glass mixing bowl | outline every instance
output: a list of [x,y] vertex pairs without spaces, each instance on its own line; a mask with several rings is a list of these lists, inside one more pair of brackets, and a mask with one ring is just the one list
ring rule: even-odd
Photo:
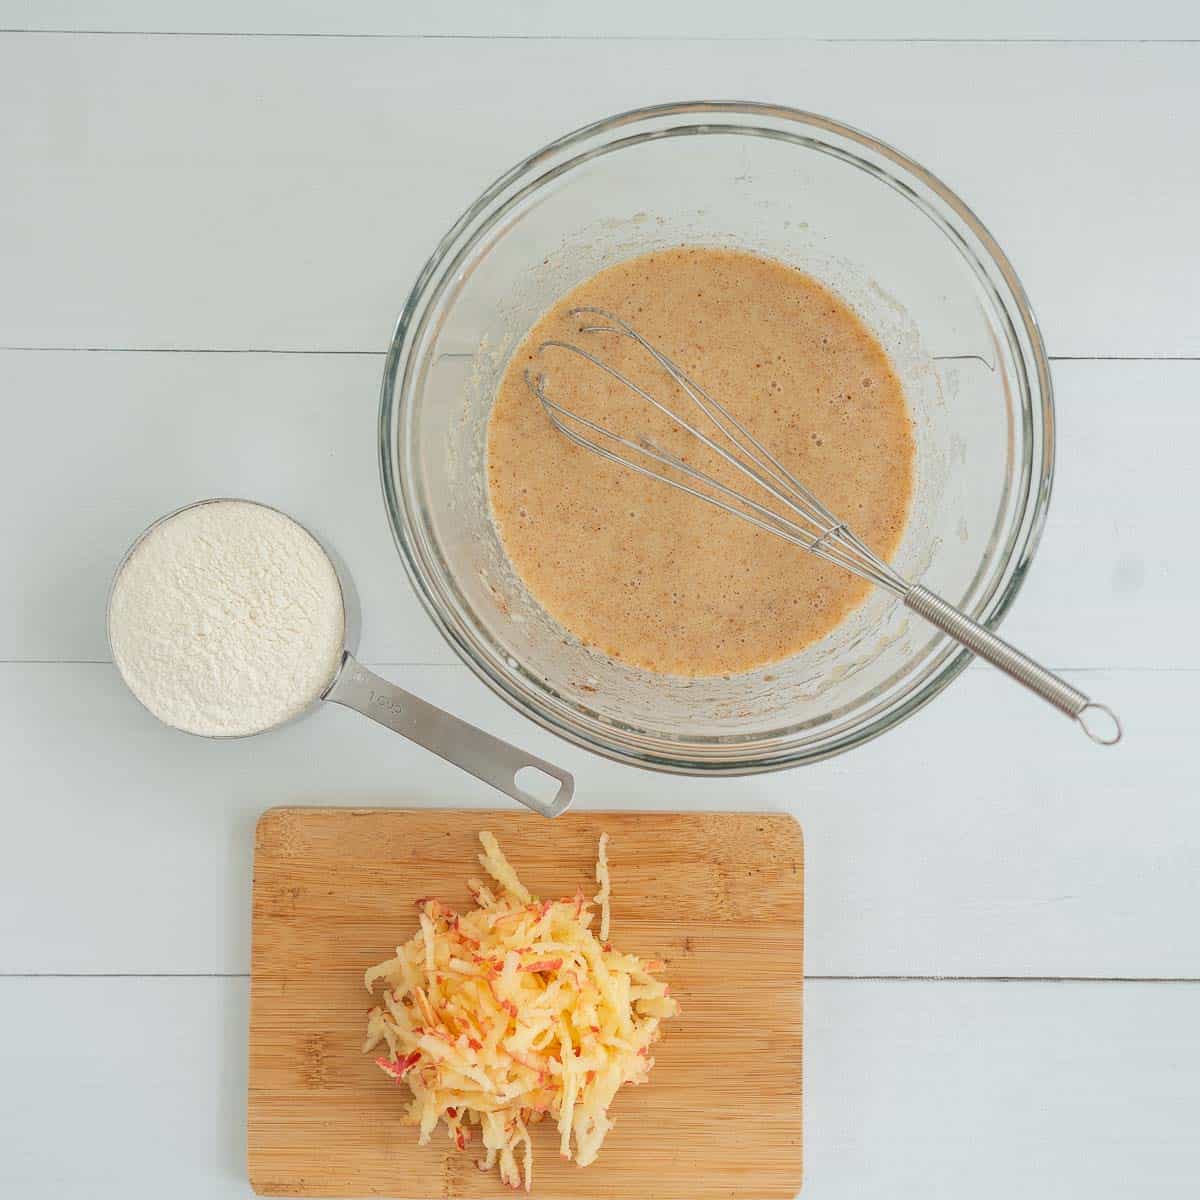
[[381,478],[395,539],[417,593],[449,643],[478,676],[520,712],[586,749],[641,766],[694,774],[740,774],[792,766],[839,753],[891,728],[936,696],[967,665],[970,656],[880,591],[826,638],[793,657],[746,674],[705,680],[662,676],[608,660],[583,646],[541,609],[508,564],[489,515],[485,469],[486,425],[494,390],[509,355],[538,316],[568,289],[613,261],[680,242],[739,247],[781,259],[824,281],[855,308],[885,346],[905,386],[917,440],[916,485],[910,522],[893,564],[989,626],[997,624],[1020,587],[1045,520],[1053,470],[1053,410],[1049,368],[1035,319],[1012,267],[977,217],[929,171],[870,136],[811,113],[752,103],[681,103],[622,114],[577,131],[530,156],[491,186],[448,232],[418,279],[398,321],[384,372],[380,420]]

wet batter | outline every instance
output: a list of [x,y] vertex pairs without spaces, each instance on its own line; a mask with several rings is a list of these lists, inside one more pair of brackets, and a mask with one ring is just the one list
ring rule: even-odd
[[628,321],[714,396],[877,553],[888,559],[900,542],[913,486],[914,440],[902,387],[882,347],[854,312],[818,282],[785,264],[743,252],[686,246],[633,258],[608,268],[567,294],[535,325],[509,362],[498,390],[488,428],[488,480],[492,511],[505,552],[535,598],[569,631],[613,658],[654,671],[692,677],[739,673],[785,658],[826,635],[868,596],[870,584],[698,500],[612,464],[570,443],[553,426],[524,381],[526,367],[545,373],[548,397],[636,442],[642,435],[743,491],[749,484],[696,441],[593,365],[561,351],[537,351],[547,338],[573,341],[602,357],[688,419],[704,419],[638,346],[624,337],[580,333],[586,319],[567,315],[580,304],[606,308]]

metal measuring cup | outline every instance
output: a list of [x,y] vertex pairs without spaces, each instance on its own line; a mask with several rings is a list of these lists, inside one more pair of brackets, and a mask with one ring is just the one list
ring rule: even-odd
[[[137,537],[119,563],[110,586],[106,608],[106,630],[110,654],[135,698],[157,719],[163,720],[143,703],[125,675],[112,644],[112,602],[120,576],[149,533],[186,511],[211,504],[232,502],[255,505],[276,512],[308,534],[328,562],[340,593],[344,650],[331,679],[304,710],[250,734],[209,734],[180,730],[216,740],[250,736],[276,728],[308,713],[321,701],[329,701],[357,711],[432,752],[545,817],[556,817],[570,807],[575,783],[571,773],[487,733],[387,681],[361,664],[351,651],[357,647],[360,621],[356,595],[348,585],[348,574],[309,529],[281,510],[253,501],[222,497],[195,502],[173,511],[156,520]],[[540,797],[519,782],[523,775],[528,783],[545,776],[559,785],[549,798]]]

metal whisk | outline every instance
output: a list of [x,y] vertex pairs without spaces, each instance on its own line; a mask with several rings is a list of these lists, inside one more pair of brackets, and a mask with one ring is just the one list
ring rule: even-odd
[[702,500],[893,593],[928,622],[1078,722],[1094,743],[1112,746],[1123,736],[1120,722],[1110,708],[1093,700],[924,587],[907,581],[877,555],[714,398],[627,322],[602,308],[579,307],[569,315],[598,318],[579,332],[622,336],[636,342],[675,383],[711,424],[711,433],[698,428],[596,354],[574,343],[558,340],[544,341],[539,351],[560,350],[584,358],[708,447],[786,511],[786,516],[721,481],[645,437],[632,441],[562,406],[548,395],[545,372],[524,372],[527,384],[557,429],[576,444],[608,460]]

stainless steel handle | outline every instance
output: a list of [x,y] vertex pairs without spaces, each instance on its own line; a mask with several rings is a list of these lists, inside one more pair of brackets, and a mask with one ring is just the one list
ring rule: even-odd
[[[1113,745],[1120,741],[1122,734],[1120,721],[1109,707],[1094,701],[929,590],[917,585],[903,595],[905,605],[971,651],[1008,675],[1079,723],[1092,741],[1102,745]],[[1105,717],[1112,726],[1105,731]]]
[[[552,818],[566,811],[573,797],[574,782],[572,774],[493,736],[403,690],[361,665],[350,652],[345,652],[339,673],[322,698],[352,708],[429,750],[545,817]],[[538,797],[520,786],[518,775],[528,768],[559,781],[557,792],[549,801]]]

